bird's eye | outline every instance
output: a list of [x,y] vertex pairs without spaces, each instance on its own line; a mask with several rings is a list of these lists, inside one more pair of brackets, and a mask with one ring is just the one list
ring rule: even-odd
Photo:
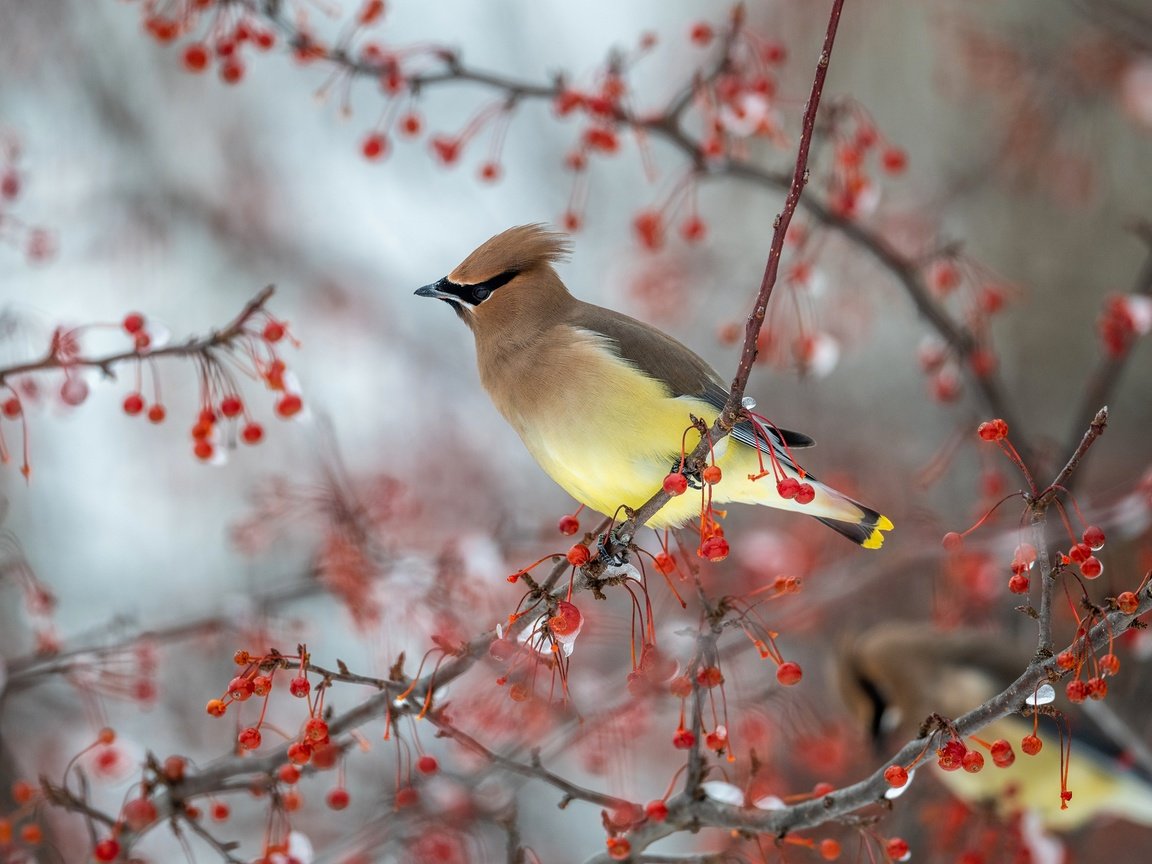
[[491,288],[487,287],[487,285],[479,285],[472,291],[474,303],[479,304],[488,298],[491,293]]
[[519,270],[507,270],[492,278],[472,286],[471,295],[471,302],[476,306],[488,298],[494,290],[503,286],[519,275]]

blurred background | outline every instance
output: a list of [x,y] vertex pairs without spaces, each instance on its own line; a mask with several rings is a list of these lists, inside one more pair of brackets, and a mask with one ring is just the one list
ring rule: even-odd
[[[22,426],[6,419],[0,427],[14,458],[1,471],[7,568],[0,584],[0,645],[12,678],[0,717],[5,779],[53,775],[107,723],[118,729],[125,759],[179,752],[204,762],[228,752],[235,729],[200,712],[231,678],[231,651],[307,641],[316,661],[382,676],[402,649],[418,658],[435,632],[466,638],[500,622],[520,599],[506,574],[567,544],[555,521],[577,507],[535,465],[478,386],[470,334],[447,308],[412,297],[490,235],[523,222],[563,223],[575,181],[563,163],[584,127],[542,101],[524,101],[509,120],[497,183],[478,176],[490,143],[483,133],[449,166],[430,152],[430,139],[457,132],[500,94],[470,82],[443,84],[392,110],[377,86],[294,61],[280,44],[266,54],[249,51],[239,85],[182,68],[183,39],[163,45],[143,30],[141,2],[0,1],[0,151],[21,182],[0,211],[0,366],[42,357],[55,327],[110,323],[83,332],[85,354],[126,349],[118,321],[137,310],[176,341],[224,325],[266,284],[277,286],[270,308],[301,344],[284,352],[307,409],[290,423],[275,418],[270,393],[245,391],[267,434],[260,446],[229,448],[225,465],[200,464],[187,432],[199,412],[196,366],[177,358],[156,363],[169,419],[156,426],[121,409],[138,372],[123,364],[116,380],[84,372],[91,393],[78,407],[60,401],[61,373],[40,373],[41,394],[25,410],[32,477],[19,474]],[[887,145],[907,154],[906,170],[874,173],[856,219],[917,266],[928,286],[940,261],[955,262],[964,286],[937,302],[986,335],[1021,436],[1050,472],[1071,452],[1086,388],[1106,354],[1099,323],[1108,297],[1150,290],[1148,223],[1152,214],[1152,19],[1142,4],[1114,0],[990,2],[848,2],[825,91],[827,123],[814,151],[812,195],[829,199],[842,131],[869,117]],[[987,628],[1008,644],[1034,638],[1006,587],[1019,505],[974,538],[964,564],[941,560],[940,535],[965,528],[1001,496],[1024,485],[1017,471],[971,433],[989,410],[959,365],[955,398],[943,399],[931,331],[892,272],[850,237],[800,214],[812,276],[780,287],[769,326],[782,342],[765,353],[748,389],[771,420],[817,439],[807,467],[891,516],[898,526],[880,555],[863,555],[807,521],[776,512],[731,513],[732,560],[707,571],[717,591],[746,591],[781,574],[804,577],[805,589],[762,612],[807,673],[802,687],[781,695],[769,668],[732,640],[728,700],[746,741],[773,766],[772,793],[782,795],[860,777],[870,758],[826,672],[830,635],[898,619]],[[727,177],[706,178],[695,193],[708,236],[689,244],[672,227],[661,250],[644,249],[632,230],[637,213],[664,205],[689,167],[668,143],[622,135],[619,155],[592,160],[572,259],[559,269],[574,294],[662,326],[732,377],[739,348],[731,342],[760,280],[780,193]],[[701,20],[723,28],[728,4],[647,0],[572,4],[395,0],[369,36],[387,46],[442,44],[476,68],[543,85],[559,73],[590,87],[613,49],[634,53],[646,32],[658,41],[628,72],[631,106],[657,113],[716,53],[690,35]],[[573,656],[573,705],[587,723],[549,715],[534,742],[586,784],[642,802],[662,794],[678,762],[668,745],[678,705],[631,702],[627,687],[628,604],[588,602],[587,657]],[[1152,374],[1148,345],[1137,343],[1108,396],[1111,424],[1076,481],[1080,507],[1113,536],[1094,598],[1133,588],[1148,565]],[[377,824],[395,785],[392,752],[369,725],[374,754],[348,760],[355,818],[323,810],[324,781],[313,781],[295,823],[326,862],[365,849],[369,860],[419,860],[402,828]],[[821,3],[775,0],[748,5],[748,32],[787,51],[774,68],[779,140],[748,139],[748,160],[787,173],[828,12]],[[545,861],[581,860],[604,847],[599,813],[583,804],[558,812],[554,791],[512,781],[524,840]],[[337,491],[365,503],[379,535],[371,577],[332,592],[331,502]],[[459,691],[494,744],[507,700],[485,668]],[[657,583],[652,592],[665,649],[684,662],[694,619]],[[361,143],[387,112],[413,107],[424,127],[413,139],[391,134],[385,159],[365,159]],[[12,676],[35,666],[37,635],[60,648],[128,646],[84,655],[62,675]],[[56,860],[83,861],[89,844],[81,819],[45,813]],[[267,809],[253,801],[215,832],[256,856]],[[1152,836],[1106,822],[1067,840],[1094,851]],[[356,9],[302,3],[291,11],[333,38]],[[1150,694],[1135,656],[1109,697],[1120,714]],[[502,838],[480,819],[464,860],[502,860]],[[59,600],[50,617],[24,601],[21,560]],[[126,770],[94,786],[92,796],[113,810],[137,772]],[[969,301],[987,283],[1003,288],[1004,310],[973,319]],[[136,851],[149,861],[179,860],[175,840],[157,830]],[[923,838],[922,808],[913,801],[882,832]],[[191,623],[190,638],[133,642],[136,634]],[[725,840],[707,831],[668,849],[708,849]],[[822,346],[806,364],[791,346],[798,333]],[[359,694],[335,689],[332,704],[347,709]],[[192,839],[193,861],[219,855]]]

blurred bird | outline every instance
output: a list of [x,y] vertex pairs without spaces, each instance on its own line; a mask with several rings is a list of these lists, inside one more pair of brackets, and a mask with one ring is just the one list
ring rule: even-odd
[[[932,712],[954,720],[999,693],[1023,671],[1028,661],[985,633],[943,631],[929,625],[896,622],[878,626],[843,644],[838,656],[839,685],[847,706],[867,729],[878,749],[915,738],[921,725]],[[1152,779],[1122,765],[1112,743],[1094,735],[1082,717],[1076,718],[1066,784],[1073,796],[1066,809],[1061,810],[1060,742],[1056,728],[1043,717],[1038,735],[1044,746],[1033,757],[1020,752],[1022,739],[1033,732],[1032,721],[1012,715],[985,727],[977,736],[989,742],[1002,738],[1010,742],[1018,756],[1008,768],[998,768],[988,761],[980,772],[932,770],[955,795],[968,803],[990,802],[1002,817],[1016,813],[1033,814],[1050,830],[1073,830],[1105,814],[1152,826]]]
[[[541,467],[576,500],[602,513],[612,515],[621,504],[636,508],[660,488],[665,476],[679,468],[682,437],[694,414],[711,425],[728,397],[728,389],[704,360],[668,335],[633,318],[575,299],[551,266],[569,253],[566,238],[537,224],[511,228],[483,243],[446,277],[414,293],[446,301],[474,333],[481,383]],[[715,447],[715,460],[724,475],[713,491],[713,501],[760,504],[810,514],[865,548],[879,548],[892,521],[799,471],[788,450],[813,445],[809,437],[745,420]],[[780,496],[772,474],[755,483],[748,478],[769,463],[768,447],[785,475],[810,483],[815,495],[808,504]],[[648,524],[656,528],[683,524],[700,511],[691,494],[673,498]]]

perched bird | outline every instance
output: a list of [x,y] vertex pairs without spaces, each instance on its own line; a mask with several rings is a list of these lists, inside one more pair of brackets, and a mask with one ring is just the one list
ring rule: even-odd
[[[915,737],[924,721],[933,713],[955,720],[1003,690],[1026,668],[1028,656],[1005,647],[1002,641],[976,631],[948,632],[927,624],[888,622],[847,641],[840,646],[837,675],[844,700],[880,750],[901,745]],[[990,803],[1004,817],[1018,812],[1036,817],[1043,826],[1060,832],[1075,829],[1102,815],[1111,815],[1152,826],[1152,778],[1124,765],[1114,744],[1096,732],[1085,717],[1075,716],[1067,782],[1072,797],[1066,809],[1061,809],[1061,764],[1059,735],[1055,725],[1042,716],[1038,734],[1043,746],[1034,756],[1022,753],[1021,740],[1034,731],[1031,719],[1010,715],[976,733],[983,741],[1008,740],[1017,756],[1008,768],[995,767],[990,759],[979,772],[933,770],[953,794],[965,801]]]
[[[728,398],[728,389],[704,360],[665,333],[625,315],[573,298],[552,266],[569,252],[565,237],[535,224],[508,229],[486,241],[445,277],[414,292],[447,302],[474,333],[480,380],[497,407],[544,470],[575,499],[604,514],[613,514],[621,504],[636,508],[660,488],[665,477],[679,466],[682,438],[693,414],[711,424]],[[813,444],[808,437],[745,420],[715,447],[715,461],[723,476],[713,490],[713,501],[760,504],[810,514],[865,548],[879,548],[892,521],[800,472],[788,451]],[[769,446],[783,474],[810,483],[815,495],[807,504],[779,495],[772,473],[755,482],[748,478],[770,465]],[[685,494],[672,499],[649,523],[652,527],[678,526],[699,513],[699,498]],[[699,439],[699,432],[687,436],[690,450]]]

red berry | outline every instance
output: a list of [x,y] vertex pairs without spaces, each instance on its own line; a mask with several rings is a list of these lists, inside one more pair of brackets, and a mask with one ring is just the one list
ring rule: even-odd
[[206,704],[205,711],[211,716],[218,717],[223,716],[226,712],[226,703],[219,699],[212,699]]
[[909,856],[910,852],[909,844],[901,838],[897,837],[893,837],[888,840],[885,846],[885,854],[893,861],[901,861],[905,859]]
[[260,731],[254,727],[247,727],[240,732],[238,736],[238,742],[241,748],[245,750],[254,750],[259,748],[261,743],[262,737]]
[[123,320],[122,325],[125,331],[133,335],[143,331],[145,324],[145,319],[143,315],[139,313],[129,313]]
[[994,419],[980,424],[977,431],[980,438],[986,441],[998,441],[1007,437],[1008,433],[1008,427],[1005,421],[1001,419]]
[[7,419],[14,419],[19,417],[22,412],[22,406],[20,400],[16,397],[11,397],[5,400],[0,408]]
[[957,552],[962,548],[963,542],[963,538],[958,532],[952,531],[945,534],[942,540],[942,545],[945,550],[949,552]]
[[121,849],[120,844],[113,838],[106,838],[96,843],[93,850],[93,857],[98,862],[113,862],[119,857]]
[[17,198],[20,192],[21,182],[20,175],[13,169],[9,169],[0,176],[0,198],[11,201]]
[[287,763],[279,767],[277,774],[280,781],[287,785],[292,785],[298,782],[301,776],[300,770],[295,764]]
[[480,179],[486,182],[494,182],[501,178],[501,168],[498,163],[491,161],[487,161],[481,165],[479,175]]
[[[583,615],[574,604],[566,601],[558,601],[556,614],[548,618],[548,627],[554,635],[562,637],[578,633],[583,623]],[[586,549],[586,547],[579,546],[574,548]]]
[[664,800],[657,799],[648,803],[645,808],[645,813],[648,819],[655,822],[662,822],[666,820],[668,815],[668,808]]
[[655,558],[654,565],[659,572],[667,576],[676,570],[676,562],[672,555],[665,553],[660,553]]
[[326,804],[330,809],[339,811],[345,809],[348,805],[350,801],[350,796],[346,788],[342,787],[335,787],[329,791],[326,797]]
[[419,134],[422,128],[422,122],[420,116],[413,111],[404,115],[398,123],[401,134],[407,137],[413,137]]
[[388,147],[388,142],[386,137],[380,133],[371,133],[364,138],[361,146],[361,150],[364,157],[370,161],[376,161],[382,158],[387,153]]
[[687,490],[688,486],[687,479],[683,473],[677,472],[669,473],[664,479],[663,484],[663,490],[669,495],[674,497],[682,494]]
[[228,694],[234,701],[245,701],[253,695],[254,687],[252,680],[250,678],[242,676],[237,676],[230,681],[228,688]]
[[937,758],[939,767],[946,771],[956,771],[962,767],[964,757],[968,750],[962,741],[952,738],[937,750]]
[[240,414],[243,410],[243,404],[240,398],[235,395],[229,395],[222,399],[220,405],[220,411],[223,416],[227,418],[231,418]]
[[800,482],[794,478],[787,477],[777,482],[777,491],[780,497],[787,499],[792,499],[796,497],[800,489]]
[[710,485],[714,485],[720,482],[722,475],[721,469],[715,465],[708,465],[702,472],[702,479]]
[[1028,593],[1030,589],[1030,578],[1022,573],[1017,573],[1010,577],[1008,584],[1009,591],[1014,594],[1022,595]]
[[839,859],[841,852],[841,846],[839,842],[830,838],[823,839],[818,847],[822,858],[827,861],[834,861]]
[[241,429],[241,437],[244,442],[251,445],[259,443],[262,439],[264,434],[262,426],[258,423],[254,422],[249,422]]
[[898,174],[903,172],[907,165],[907,155],[903,149],[896,147],[889,147],[884,150],[881,156],[881,160],[884,170],[892,174]]
[[1094,551],[1101,549],[1105,542],[1105,533],[1097,526],[1093,525],[1087,527],[1083,534],[1083,542],[1087,545]]
[[1081,564],[1091,556],[1091,548],[1085,543],[1076,543],[1069,549],[1068,558],[1074,563]]
[[431,144],[433,151],[443,164],[448,165],[453,164],[459,157],[461,144],[458,140],[444,137],[437,137],[432,139]]
[[1102,677],[1097,676],[1089,679],[1086,682],[1087,693],[1088,697],[1094,700],[1101,700],[1105,698],[1107,694],[1108,686],[1107,681]]
[[122,813],[124,821],[132,831],[138,832],[153,822],[157,816],[157,808],[153,802],[145,798],[134,798],[125,803]]
[[426,754],[420,757],[417,762],[417,770],[424,774],[433,774],[437,772],[439,768],[438,762],[435,757]]
[[962,758],[961,762],[964,770],[970,773],[977,773],[983,769],[985,761],[983,756],[978,750],[968,750]]
[[906,769],[901,765],[896,764],[888,766],[884,772],[884,778],[889,785],[894,788],[899,788],[905,786],[908,781],[908,774]]
[[692,216],[683,222],[680,227],[680,232],[682,239],[689,243],[695,243],[704,240],[707,235],[707,224],[698,216]]
[[329,736],[328,724],[322,719],[318,717],[312,717],[306,723],[304,729],[304,737],[309,740],[316,742],[321,742],[327,740]]
[[1119,673],[1120,663],[1116,655],[1109,653],[1100,658],[1099,663],[1099,667],[1102,673],[1114,676]]
[[1055,661],[1057,667],[1063,670],[1070,670],[1076,666],[1076,658],[1074,653],[1070,650],[1066,650],[1061,652],[1056,656]]
[[664,243],[664,226],[663,219],[660,213],[653,210],[638,213],[633,222],[633,229],[644,248],[654,251],[660,249]]
[[164,406],[159,404],[155,404],[150,406],[147,413],[147,417],[149,421],[155,424],[158,424],[164,421],[166,417],[166,410]]
[[1081,703],[1088,697],[1088,689],[1086,683],[1082,680],[1077,678],[1068,682],[1066,686],[1066,694],[1069,700],[1074,703]]
[[1027,755],[1033,756],[1040,752],[1043,746],[1042,740],[1035,735],[1029,734],[1022,739],[1021,744],[1022,751]]
[[707,666],[702,668],[697,672],[696,679],[698,684],[707,689],[711,689],[718,686],[724,682],[724,677],[718,666]]
[[1120,611],[1127,615],[1133,615],[1137,610],[1139,605],[1137,596],[1132,591],[1126,591],[1118,595],[1116,599],[1117,606]]
[[309,743],[301,741],[297,741],[288,746],[287,755],[290,761],[297,765],[303,765],[308,763],[312,756],[313,748]]
[[587,563],[591,559],[591,554],[587,546],[580,544],[576,544],[569,549],[566,555],[567,559],[572,566],[577,567],[581,567]]
[[1083,576],[1088,579],[1096,579],[1103,573],[1103,564],[1094,556],[1090,556],[1080,564],[1080,570]]
[[215,449],[212,443],[205,439],[200,439],[195,442],[193,450],[196,457],[202,461],[206,461],[212,458],[215,453]]
[[300,397],[290,393],[285,395],[276,403],[275,408],[277,414],[281,417],[286,419],[298,413],[302,408],[302,401]]
[[631,845],[629,839],[622,837],[610,837],[606,839],[606,845],[608,856],[613,860],[623,861],[628,859],[631,854]]
[[779,665],[776,672],[776,676],[779,683],[785,686],[793,686],[800,682],[803,673],[799,664],[793,661],[785,661]]
[[219,72],[221,78],[223,82],[229,85],[235,85],[241,81],[245,72],[245,67],[242,61],[237,57],[231,56],[226,58],[220,67]]
[[575,515],[569,514],[560,518],[557,526],[560,533],[566,536],[571,536],[579,532],[580,524],[578,519]]
[[673,738],[673,746],[677,749],[688,750],[695,744],[695,736],[691,730],[680,727],[675,732]]
[[715,535],[704,540],[698,550],[698,555],[713,563],[717,563],[726,559],[730,551],[730,547],[725,538],[719,535]]
[[419,795],[416,789],[411,786],[405,786],[397,791],[394,801],[397,808],[401,809],[413,806],[419,802]]
[[304,698],[308,696],[310,691],[310,682],[305,676],[300,675],[290,680],[289,691],[295,697],[300,698]]
[[221,822],[226,821],[230,816],[230,808],[228,804],[224,802],[215,802],[212,807],[211,816],[214,821]]
[[139,393],[131,393],[124,398],[123,409],[125,413],[131,416],[135,416],[141,413],[144,408],[144,401],[142,397]]
[[192,43],[185,48],[183,55],[183,65],[186,70],[193,73],[198,73],[202,72],[207,68],[210,57],[208,47],[202,43]]
[[712,27],[706,22],[698,22],[693,24],[690,30],[689,35],[691,42],[699,46],[705,46],[709,44],[714,37],[714,32]]
[[797,503],[804,505],[811,503],[814,499],[815,495],[814,487],[807,482],[799,484],[794,499]]
[[994,763],[997,767],[1004,768],[1013,764],[1015,760],[1015,753],[1010,743],[1005,739],[998,739],[991,744],[990,749],[990,753]]

